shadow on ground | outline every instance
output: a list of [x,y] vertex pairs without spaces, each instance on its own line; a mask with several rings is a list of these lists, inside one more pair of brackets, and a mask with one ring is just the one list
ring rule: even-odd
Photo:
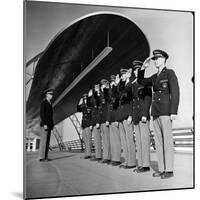
[[67,155],[69,156],[64,156],[53,158],[51,158],[52,162],[54,160],[64,159],[62,158],[68,158],[76,156],[77,155]]

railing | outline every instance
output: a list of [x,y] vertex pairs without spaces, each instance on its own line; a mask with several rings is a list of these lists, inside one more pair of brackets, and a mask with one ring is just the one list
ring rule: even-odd
[[192,148],[194,144],[194,132],[193,128],[180,128],[182,129],[178,128],[180,129],[173,129],[174,146],[177,147]]
[[[194,140],[193,138],[194,132],[193,128],[189,127],[190,128],[181,128],[173,129],[173,133],[174,145],[175,149],[177,147],[187,148],[188,149],[193,147]],[[67,147],[68,151],[78,150],[82,151],[81,144],[80,140],[71,140],[73,141],[64,142],[64,145]],[[151,146],[153,149],[157,148],[155,146],[154,135],[153,131],[151,131],[150,138]],[[94,140],[92,137],[92,151],[94,151]],[[83,147],[85,150],[85,146],[83,142]],[[55,146],[51,148],[53,149],[57,147]]]
[[[194,143],[194,137],[193,139],[194,132],[193,128],[189,127],[186,127],[182,128],[174,128],[173,131],[173,139],[175,150],[177,147],[184,148],[192,148]],[[151,143],[151,147],[153,147],[153,149],[156,149],[155,145],[154,134],[152,130],[151,132],[150,138]]]

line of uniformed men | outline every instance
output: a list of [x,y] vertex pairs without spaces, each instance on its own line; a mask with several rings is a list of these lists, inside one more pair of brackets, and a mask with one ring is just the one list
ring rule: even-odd
[[[137,167],[137,172],[141,172],[150,170],[149,155],[150,146],[148,121],[150,118],[149,110],[151,103],[151,99],[152,95],[151,88],[144,87],[137,82],[137,69],[142,66],[142,62],[136,60],[133,64],[133,69],[122,69],[120,70],[121,76],[117,75],[112,75],[110,81],[103,79],[100,84],[95,85],[94,89],[90,90],[88,94],[84,94],[79,103],[78,107],[78,111],[83,113],[82,122],[83,132],[82,134],[86,149],[85,152],[85,158],[90,158],[94,161],[99,161],[103,163],[112,164],[113,166],[120,165],[120,167],[127,169]],[[94,138],[95,152],[95,157],[91,158],[91,139],[92,133]],[[138,159],[138,165],[136,162],[136,147],[137,145]],[[133,129],[135,128],[136,146],[134,140]],[[120,160],[122,156],[124,159]],[[136,73],[132,73],[133,70]]]
[[[155,172],[152,176],[161,176],[161,178],[167,178],[173,176],[173,156],[172,149],[173,147],[170,127],[171,123],[167,121],[171,114],[177,114],[179,96],[179,90],[176,76],[169,70],[163,67],[161,75],[155,75],[147,79],[144,78],[144,70],[141,70],[143,62],[135,60],[131,69],[120,69],[120,75],[111,75],[110,82],[104,79],[86,94],[82,96],[76,110],[83,113],[82,122],[82,126],[83,130],[82,134],[85,145],[85,159],[89,159],[93,161],[110,164],[113,166],[118,166],[125,169],[134,168],[135,173],[145,172],[150,170],[150,131],[149,127],[150,113],[150,108],[152,103],[151,113],[154,118],[154,122],[156,145],[158,158],[159,172]],[[164,58],[162,63],[164,67],[168,55],[163,50],[155,50],[153,59]],[[92,134],[94,138],[95,152],[95,157],[91,157],[91,142]],[[171,85],[175,81],[174,87],[178,95],[178,97],[170,93]],[[163,102],[154,102],[158,95],[163,98]],[[165,133],[171,136],[163,141],[160,140]],[[152,87],[157,96],[152,100]],[[170,102],[171,94],[176,103]],[[137,150],[137,163],[136,160],[136,148]],[[166,126],[161,123],[169,123]],[[166,143],[167,149],[164,148]],[[133,133],[135,131],[135,137]]]

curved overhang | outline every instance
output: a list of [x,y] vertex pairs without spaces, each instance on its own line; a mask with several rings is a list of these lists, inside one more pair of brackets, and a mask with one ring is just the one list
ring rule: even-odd
[[[108,79],[111,74],[118,74],[121,67],[131,67],[131,62],[136,59],[143,61],[149,56],[150,49],[148,41],[141,29],[132,21],[126,17],[116,13],[106,12],[101,13],[93,13],[75,21],[66,28],[57,34],[49,44],[37,63],[35,73],[26,107],[27,115],[27,119],[29,122],[39,117],[39,107],[41,100],[41,95],[44,90],[48,88],[54,88],[55,92],[54,99],[54,119],[55,123],[58,123],[76,112],[76,106],[83,93],[86,92],[103,78]],[[112,50],[93,68],[82,76],[72,88],[69,87],[92,62],[108,45]],[[65,95],[65,92],[68,88],[68,91]],[[108,40],[108,32],[109,34],[109,43]]]

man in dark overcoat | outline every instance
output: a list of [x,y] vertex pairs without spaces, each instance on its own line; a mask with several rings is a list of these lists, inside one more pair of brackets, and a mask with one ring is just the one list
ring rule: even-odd
[[53,97],[53,89],[47,89],[44,93],[43,95],[45,95],[45,99],[41,102],[40,109],[40,116],[41,120],[40,124],[41,128],[40,147],[39,154],[41,163],[43,161],[48,161],[48,154],[50,142],[51,132],[52,131],[54,126],[53,117],[53,110],[51,102]]

